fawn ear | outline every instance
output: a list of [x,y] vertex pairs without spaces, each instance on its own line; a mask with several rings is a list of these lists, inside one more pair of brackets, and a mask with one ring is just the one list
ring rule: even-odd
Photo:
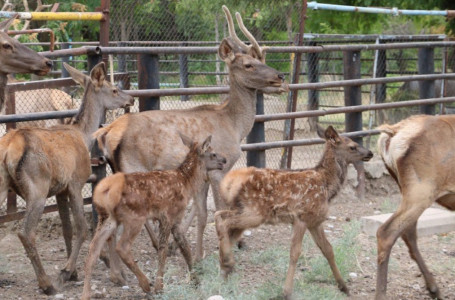
[[92,81],[95,86],[99,88],[103,86],[106,77],[106,73],[105,66],[104,62],[100,62],[91,70],[90,75]]
[[183,144],[187,147],[191,149],[193,145],[193,143],[192,139],[187,136],[184,134],[180,132],[179,131],[179,135],[182,140]]
[[339,136],[335,129],[330,125],[329,125],[325,131],[324,136],[325,134],[325,139],[330,142],[334,145],[340,143],[340,141],[341,141]]
[[201,147],[201,149],[202,153],[203,153],[207,152],[210,148],[212,136],[211,135],[206,138],[206,139],[203,143]]
[[83,87],[85,87],[85,81],[89,78],[85,74],[75,68],[64,62],[63,65],[70,75],[72,79]]

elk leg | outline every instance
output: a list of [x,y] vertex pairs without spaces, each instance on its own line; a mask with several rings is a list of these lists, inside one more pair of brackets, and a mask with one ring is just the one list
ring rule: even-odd
[[163,289],[163,283],[164,269],[167,256],[168,246],[168,241],[171,230],[169,222],[164,217],[160,221],[159,232],[160,230],[159,239],[158,262],[158,268],[155,282],[154,287],[155,293],[160,293]]
[[148,234],[152,242],[152,244],[156,251],[158,251],[158,247],[159,243],[155,233],[153,227],[148,220],[145,222],[145,226]]
[[191,273],[192,269],[192,261],[191,250],[188,242],[186,238],[181,229],[180,224],[175,224],[172,228],[171,230],[175,241],[179,248],[182,254],[183,255],[188,267],[188,269]]
[[67,252],[67,258],[69,258],[71,254],[72,250],[72,235],[73,237],[72,226],[70,216],[69,206],[68,204],[67,195],[59,194],[57,196],[56,194],[57,205],[59,213],[59,215],[62,225],[62,230],[65,243]]
[[199,261],[203,258],[204,254],[203,247],[203,235],[207,222],[207,201],[208,185],[206,186],[197,193],[194,202],[197,206],[198,212],[198,224],[197,228],[196,251],[196,256],[195,261]]
[[349,296],[349,291],[346,285],[336,264],[333,249],[330,243],[327,239],[324,232],[322,224],[314,228],[308,228],[311,234],[313,239],[327,260],[340,290]]
[[34,269],[38,282],[39,286],[43,291],[46,295],[52,295],[57,292],[50,280],[43,267],[36,248],[35,237],[35,232],[40,218],[43,212],[46,200],[44,197],[40,199],[28,199],[27,204],[23,232],[18,233],[18,236],[23,245],[25,249],[26,253],[30,260]]
[[61,271],[59,278],[59,284],[63,283],[73,276],[76,269],[76,263],[79,252],[81,247],[87,236],[88,228],[84,215],[83,200],[81,192],[81,188],[75,187],[70,193],[70,199],[69,203],[71,207],[72,212],[75,224],[76,232],[76,240],[74,248],[65,266]]
[[136,276],[143,291],[147,293],[150,292],[150,285],[148,280],[134,260],[131,251],[131,247],[133,242],[137,236],[140,232],[142,227],[146,221],[146,218],[134,219],[129,219],[125,218],[123,225],[123,231],[119,241],[116,246],[116,250],[122,260],[127,266]]
[[300,257],[302,245],[302,241],[306,228],[305,223],[300,220],[296,218],[293,225],[292,230],[292,236],[290,252],[290,260],[286,278],[284,286],[284,299],[291,299],[293,289],[294,279],[295,272],[298,259]]
[[107,239],[114,234],[117,226],[116,222],[113,219],[109,218],[104,222],[99,222],[94,236],[91,242],[89,248],[89,252],[85,264],[85,272],[84,285],[83,292],[81,298],[83,300],[90,300],[91,284],[90,284],[93,267]]
[[[377,248],[378,255],[377,262],[378,266],[377,270],[376,293],[375,300],[386,299],[388,264],[390,256],[391,250],[398,237],[401,236],[403,231],[413,224],[416,223],[419,217],[427,207],[425,207],[415,205],[413,206],[406,205],[408,201],[403,196],[402,204],[398,209],[384,224],[380,226],[377,232]],[[424,202],[416,202],[421,204]],[[422,193],[421,189],[418,190]]]
[[424,277],[426,284],[427,289],[431,295],[431,299],[442,299],[439,289],[432,274],[428,269],[424,261],[418,248],[417,241],[417,234],[416,229],[417,223],[414,223],[407,228],[403,233],[401,237],[404,241],[409,249],[409,253],[412,259],[416,262]]

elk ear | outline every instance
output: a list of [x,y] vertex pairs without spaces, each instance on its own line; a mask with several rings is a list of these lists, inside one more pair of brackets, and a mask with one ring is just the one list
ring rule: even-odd
[[336,143],[337,145],[340,141],[340,138],[338,134],[334,128],[330,125],[330,127],[329,125],[325,131],[324,136],[325,134],[325,139],[335,145]]
[[203,143],[201,147],[201,149],[202,153],[203,153],[207,152],[210,148],[212,137],[211,135],[207,137]]
[[184,134],[180,132],[178,132],[180,137],[182,140],[183,144],[187,147],[191,149],[193,145],[193,143],[192,139],[187,136]]
[[102,87],[104,83],[106,76],[105,66],[104,62],[100,62],[91,70],[90,75],[92,81],[96,87]]
[[218,53],[219,56],[224,62],[229,63],[233,61],[235,57],[235,45],[231,39],[229,38],[224,38],[219,46]]
[[11,26],[13,24],[14,20],[18,18],[19,16],[19,14],[15,14],[14,16],[7,20],[0,22],[0,31],[6,32]]
[[69,64],[65,63],[63,63],[64,68],[68,71],[72,79],[79,84],[84,87],[85,87],[85,81],[89,78],[85,74],[75,68],[71,67]]

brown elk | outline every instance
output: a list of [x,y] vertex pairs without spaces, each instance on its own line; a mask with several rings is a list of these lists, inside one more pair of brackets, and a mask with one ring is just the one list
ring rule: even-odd
[[204,181],[208,180],[207,172],[211,170],[221,170],[226,162],[225,158],[212,152],[210,145],[211,135],[202,144],[192,143],[190,139],[182,135],[182,142],[190,149],[182,164],[176,170],[154,171],[143,173],[117,173],[102,180],[94,190],[93,200],[101,217],[94,237],[91,243],[89,253],[86,261],[84,287],[82,299],[90,299],[90,283],[93,266],[96,261],[105,242],[115,233],[118,226],[123,225],[123,231],[115,249],[123,261],[136,276],[143,291],[149,293],[151,288],[149,282],[134,260],[131,251],[132,244],[148,219],[159,221],[158,269],[154,286],[155,292],[160,292],[163,288],[163,279],[165,262],[167,255],[168,239],[171,232],[183,255],[191,272],[192,266],[191,250],[180,226],[188,202]]
[[[197,207],[198,215],[198,221],[196,251],[196,261],[203,257],[202,239],[207,220],[207,195],[210,183],[214,194],[215,204],[218,209],[222,207],[219,200],[218,189],[220,181],[241,155],[240,144],[252,128],[256,111],[256,98],[257,90],[264,90],[278,92],[287,91],[288,87],[284,80],[283,74],[264,64],[265,52],[242,24],[240,14],[236,16],[242,30],[250,40],[253,45],[249,46],[242,43],[235,34],[234,25],[230,14],[227,8],[223,5],[229,25],[230,37],[223,39],[218,50],[219,57],[229,66],[229,77],[230,91],[227,100],[218,105],[204,105],[184,110],[147,111],[136,114],[128,114],[120,117],[108,126],[97,131],[95,135],[106,157],[115,171],[130,172],[171,169],[176,168],[183,160],[188,150],[182,142],[179,136],[180,132],[197,140],[201,140],[208,135],[212,135],[212,146],[215,152],[219,153],[227,158],[227,166],[222,170],[214,170],[209,173],[210,181],[202,185],[193,202],[193,207]],[[184,225],[186,231],[191,221],[191,217]],[[196,209],[193,209],[192,217]]]
[[237,169],[229,172],[222,181],[220,187],[221,196],[229,208],[215,212],[216,228],[219,240],[220,267],[225,278],[232,272],[234,265],[234,260],[231,248],[240,237],[244,230],[264,224],[291,223],[293,232],[291,241],[290,262],[284,286],[284,297],[289,300],[292,294],[294,277],[297,261],[301,253],[302,241],[306,228],[310,231],[313,239],[328,261],[340,290],[348,294],[348,289],[336,265],[332,248],[325,235],[322,224],[326,219],[330,202],[340,189],[346,177],[348,164],[368,160],[373,156],[372,152],[364,148],[347,137],[339,136],[333,127],[329,126],[324,132],[318,127],[318,134],[326,140],[324,153],[320,161],[315,168],[300,170],[283,170],[259,169],[254,167]]
[[31,73],[42,76],[48,73],[52,66],[52,62],[48,59],[22,44],[15,39],[10,37],[6,32],[18,15],[0,23],[0,111],[3,111],[3,107],[5,102],[5,89],[7,82],[7,74],[14,73]]
[[391,250],[397,239],[401,237],[409,249],[410,257],[415,260],[424,277],[427,289],[433,298],[441,299],[441,294],[432,274],[427,267],[418,249],[416,227],[417,221],[423,211],[435,202],[451,210],[455,210],[455,175],[453,171],[455,167],[454,153],[455,149],[455,116],[451,115],[435,116],[420,115],[410,117],[393,125],[383,125],[379,127],[382,132],[378,140],[378,150],[389,172],[400,187],[402,199],[397,211],[377,230],[378,262],[376,292],[376,299],[386,299],[388,264]]
[[[56,195],[68,257],[68,261],[61,271],[58,284],[77,277],[75,263],[81,246],[86,236],[87,227],[83,212],[83,201],[81,192],[84,185],[91,173],[89,150],[93,143],[91,135],[99,126],[106,109],[112,109],[132,104],[133,98],[119,90],[108,82],[104,80],[105,76],[104,63],[100,63],[91,70],[90,77],[75,69],[65,64],[66,68],[73,79],[84,87],[85,91],[82,104],[76,116],[72,125],[62,125],[49,128],[27,128],[12,130],[0,139],[0,200],[5,200],[9,187],[26,200],[26,210],[23,230],[18,235],[31,261],[37,277],[39,286],[46,294],[54,294],[56,290],[44,270],[37,251],[35,243],[37,225],[43,211],[47,197]],[[68,203],[71,208],[76,226],[76,239],[75,248],[71,246],[72,234],[72,227],[69,214]]]

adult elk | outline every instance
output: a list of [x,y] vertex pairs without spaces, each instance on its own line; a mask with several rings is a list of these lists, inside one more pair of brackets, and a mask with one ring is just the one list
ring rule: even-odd
[[313,239],[328,261],[340,290],[348,294],[348,289],[336,265],[332,247],[325,235],[322,224],[326,219],[331,199],[336,196],[346,178],[348,164],[363,161],[368,161],[373,156],[372,152],[364,148],[346,137],[340,137],[333,127],[329,126],[325,131],[318,127],[318,135],[326,140],[324,152],[320,161],[315,168],[300,170],[280,170],[251,168],[243,168],[231,171],[223,179],[220,186],[221,196],[229,208],[215,212],[216,228],[219,240],[220,267],[225,278],[232,272],[234,265],[234,260],[231,248],[240,237],[244,230],[264,224],[292,223],[292,236],[289,266],[284,287],[284,299],[290,299],[292,294],[294,277],[297,261],[300,255],[303,237],[307,227]]
[[378,150],[389,172],[400,187],[402,199],[397,211],[377,230],[378,264],[376,290],[376,299],[386,299],[388,264],[391,250],[397,239],[401,237],[407,245],[411,258],[415,260],[425,280],[426,286],[432,298],[441,299],[441,294],[432,274],[428,269],[418,249],[416,228],[417,220],[424,210],[429,207],[435,202],[451,210],[455,210],[455,162],[454,158],[455,148],[455,115],[434,116],[420,115],[410,117],[394,125],[383,125],[379,127],[382,132],[378,140]]
[[[106,109],[112,109],[132,104],[133,98],[119,90],[108,82],[104,80],[105,76],[104,63],[97,64],[88,76],[66,64],[64,65],[73,79],[84,87],[85,91],[80,109],[71,125],[62,125],[49,128],[27,128],[12,130],[0,139],[0,205],[6,197],[9,187],[26,200],[26,211],[23,229],[18,235],[34,268],[39,286],[46,294],[52,294],[57,291],[46,274],[39,257],[35,243],[37,225],[43,211],[47,197],[55,195],[62,223],[63,234],[67,250],[68,260],[61,272],[58,283],[77,278],[75,263],[81,246],[86,236],[87,227],[83,212],[83,201],[81,191],[91,173],[89,150],[92,146],[93,141],[91,136],[99,126]],[[68,203],[71,208],[76,227],[76,246],[72,249],[72,227],[69,214]]]
[[5,100],[5,89],[7,82],[7,74],[14,73],[32,73],[41,76],[47,74],[52,66],[52,62],[48,59],[37,53],[31,49],[23,45],[15,39],[10,37],[6,32],[18,15],[0,23],[0,111],[3,111]]
[[[147,111],[136,114],[128,114],[118,118],[108,126],[97,131],[94,135],[98,140],[101,149],[115,171],[130,172],[170,169],[175,169],[182,162],[188,151],[180,139],[179,131],[195,140],[201,140],[207,136],[212,134],[212,146],[214,151],[227,158],[227,163],[224,169],[211,171],[209,175],[214,197],[216,208],[219,209],[223,207],[219,199],[219,183],[241,155],[240,144],[252,128],[256,111],[256,98],[257,90],[263,90],[279,92],[287,91],[288,87],[284,80],[284,75],[276,70],[264,64],[265,52],[244,26],[238,12],[236,16],[240,27],[251,42],[250,46],[246,45],[236,36],[232,19],[228,9],[223,6],[229,25],[230,37],[223,39],[218,50],[218,56],[229,66],[229,78],[230,90],[227,100],[218,105],[204,105],[184,110]],[[207,195],[210,183],[203,183],[192,204],[197,207],[198,217],[196,260],[200,260],[203,256],[202,239],[207,220]],[[184,226],[185,230],[189,227],[190,219]]]

